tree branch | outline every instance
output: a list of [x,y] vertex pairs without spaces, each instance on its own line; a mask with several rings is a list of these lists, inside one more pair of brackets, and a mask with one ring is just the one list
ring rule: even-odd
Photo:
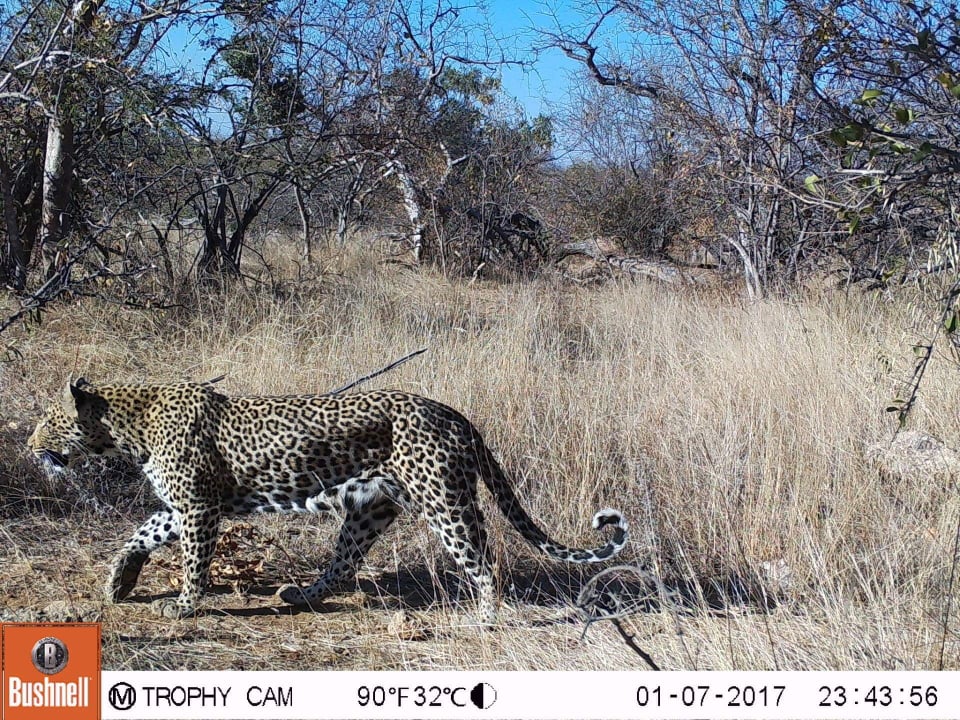
[[422,348],[410,353],[380,369],[366,375],[354,381],[326,393],[328,395],[337,395],[355,387],[360,384],[386,373],[413,358],[426,352],[428,348]]

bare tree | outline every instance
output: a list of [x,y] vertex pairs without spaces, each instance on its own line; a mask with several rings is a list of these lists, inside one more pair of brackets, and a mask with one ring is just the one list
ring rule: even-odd
[[[498,257],[520,258],[539,253],[540,235],[513,222],[523,214],[529,227],[540,224],[522,198],[523,180],[549,152],[546,125],[495,111],[499,84],[491,74],[505,59],[471,39],[465,11],[452,0],[424,1],[263,0],[255,3],[167,0],[150,6],[128,0],[85,0],[55,4],[23,1],[15,16],[3,17],[0,65],[0,124],[6,131],[0,147],[0,200],[3,204],[4,272],[17,290],[56,274],[65,266],[157,267],[156,277],[175,295],[184,280],[243,275],[244,261],[259,256],[258,232],[276,223],[275,209],[297,216],[301,246],[310,261],[317,234],[332,231],[341,242],[372,200],[399,210],[403,246],[415,261],[471,270]],[[175,27],[193,35],[202,50],[187,67],[164,68],[164,37]],[[197,258],[184,270],[185,225],[195,221],[200,230]]]
[[[844,22],[832,29],[830,51],[837,60],[821,72],[816,84],[828,121],[828,145],[836,158],[810,179],[811,192],[825,204],[833,206],[859,241],[853,261],[860,276],[881,280],[884,276],[905,280],[922,271],[930,251],[929,271],[956,270],[958,253],[955,229],[960,206],[957,190],[960,171],[960,124],[957,119],[960,108],[960,47],[956,44],[957,9],[937,4],[893,3],[858,0],[847,5]],[[900,264],[902,272],[892,272]]]
[[[812,80],[824,59],[831,24],[840,1],[774,4],[749,0],[722,0],[646,2],[628,0],[609,4],[584,33],[562,28],[549,34],[550,42],[584,65],[596,83],[643,98],[682,147],[697,148],[707,171],[717,179],[703,205],[714,209],[715,232],[738,254],[747,292],[756,298],[781,276],[795,272],[798,257],[808,240],[807,213],[795,195],[806,167],[802,124],[816,98]],[[601,60],[596,38],[605,23],[616,23],[649,39],[649,45],[634,48],[633,58]]]
[[[98,203],[97,218],[81,208],[78,194],[86,193],[98,150],[115,143],[135,123],[157,111],[165,89],[148,62],[169,28],[190,10],[176,0],[165,1],[154,5],[110,3],[105,0],[84,0],[74,3],[23,2],[3,23],[9,40],[0,59],[0,96],[5,113],[2,120],[7,141],[0,164],[0,194],[3,198],[7,251],[5,261],[13,286],[20,291],[26,286],[31,259],[42,254],[43,277],[53,277],[73,256],[70,237],[78,232],[98,234],[100,222],[118,208],[116,202]],[[46,127],[41,138],[30,127],[40,120]],[[76,246],[103,248],[102,244],[83,241]]]

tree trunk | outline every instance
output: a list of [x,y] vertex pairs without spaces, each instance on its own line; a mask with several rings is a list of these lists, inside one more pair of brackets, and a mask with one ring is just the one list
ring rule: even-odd
[[312,243],[310,218],[303,191],[298,183],[294,183],[293,187],[301,225],[301,232],[306,261],[308,265],[312,265],[313,261]]
[[553,261],[558,262],[571,255],[580,255],[591,258],[610,267],[626,275],[632,279],[644,278],[656,280],[668,284],[702,284],[710,282],[716,276],[716,272],[700,268],[684,267],[670,261],[637,257],[624,254],[621,247],[605,238],[587,240],[563,243],[555,247],[552,252]]
[[408,237],[415,264],[421,264],[424,258],[424,246],[426,225],[418,188],[414,179],[408,172],[402,162],[393,159],[390,164],[391,169],[396,176],[403,201],[404,208],[409,221],[410,231]]
[[[50,277],[57,271],[65,260],[62,243],[70,228],[69,206],[71,201],[75,154],[73,120],[69,117],[71,89],[64,84],[52,105],[56,109],[48,122],[43,180],[40,243],[46,276]],[[71,21],[65,29],[58,45],[60,50],[69,50],[80,37],[89,31],[97,14],[105,0],[81,0],[73,4]]]
[[753,301],[763,298],[764,287],[756,265],[751,256],[751,252],[744,240],[749,238],[750,232],[742,227],[742,221],[737,230],[738,237],[727,238],[740,256],[743,269],[743,275],[748,298]]
[[70,202],[74,167],[74,136],[72,119],[61,116],[53,116],[48,124],[43,181],[43,194],[41,236],[41,247],[44,259],[46,276],[48,277],[58,270],[63,260],[61,243],[69,228],[68,206]]
[[7,255],[4,259],[4,264],[9,274],[9,280],[16,291],[21,291],[25,288],[26,280],[26,271],[29,258],[25,256],[17,213],[12,174],[4,157],[0,156],[0,195],[2,199],[4,210],[4,223],[6,227],[7,239]]
[[337,208],[337,226],[336,233],[338,245],[341,247],[345,247],[349,225],[349,209],[342,206]]

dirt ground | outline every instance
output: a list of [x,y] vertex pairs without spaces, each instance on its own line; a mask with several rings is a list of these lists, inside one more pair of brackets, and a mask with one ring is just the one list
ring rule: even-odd
[[[104,668],[108,670],[272,670],[325,669],[388,670],[411,669],[631,669],[642,664],[607,623],[595,623],[584,637],[584,620],[571,602],[579,577],[534,569],[512,573],[497,628],[485,630],[470,619],[475,604],[466,583],[440,553],[426,559],[430,566],[398,568],[390,562],[391,540],[372,555],[355,588],[332,597],[313,613],[287,607],[275,595],[278,588],[289,581],[309,582],[312,574],[304,558],[307,535],[321,557],[332,544],[334,519],[275,517],[227,523],[212,573],[214,583],[197,617],[173,622],[153,616],[149,602],[177,591],[180,564],[178,548],[159,550],[143,570],[137,589],[123,604],[105,604],[100,587],[106,575],[112,551],[136,523],[91,517],[84,523],[32,516],[4,523],[0,541],[0,561],[4,581],[0,586],[0,621],[98,621],[102,623]],[[396,535],[408,535],[416,521],[409,518]],[[292,541],[288,549],[280,546],[283,539]]]
[[[331,518],[271,517],[227,523],[213,571],[213,586],[196,618],[172,621],[153,616],[150,601],[176,592],[179,575],[178,548],[160,550],[145,567],[134,595],[120,605],[104,604],[101,590],[112,550],[120,545],[135,522],[89,517],[82,523],[33,516],[5,522],[0,537],[0,621],[100,621],[102,625],[105,670],[428,670],[646,670],[648,666],[609,621],[586,624],[572,601],[588,574],[569,573],[530,562],[509,570],[498,625],[488,630],[471,621],[474,603],[467,584],[427,536],[418,537],[417,520],[407,519],[371,556],[354,589],[331,597],[314,613],[285,607],[274,594],[286,582],[308,583],[313,575],[308,548],[331,549],[335,523]],[[625,618],[620,625],[633,643],[665,669],[843,669],[860,666],[881,669],[923,669],[936,663],[940,653],[956,658],[960,645],[955,633],[940,637],[930,608],[878,608],[855,602],[823,612],[789,603],[767,605],[727,601],[716,605],[678,602],[662,608],[654,602]],[[422,545],[422,562],[395,564],[404,539]]]

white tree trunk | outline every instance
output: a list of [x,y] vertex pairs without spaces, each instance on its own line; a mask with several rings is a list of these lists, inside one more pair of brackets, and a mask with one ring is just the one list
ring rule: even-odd
[[408,218],[410,226],[409,239],[415,263],[420,264],[423,258],[423,249],[425,230],[425,223],[423,211],[416,182],[408,172],[403,163],[397,160],[391,160],[390,169],[396,177],[403,201],[404,208]]
[[41,249],[45,256],[46,270],[48,274],[57,269],[57,247],[68,225],[66,214],[71,195],[74,164],[73,156],[74,148],[74,137],[72,120],[60,116],[53,116],[48,123],[43,180],[43,195],[41,235]]
[[302,189],[299,184],[294,184],[293,187],[301,225],[301,238],[307,263],[312,265],[313,261],[313,254],[311,230],[309,211],[306,205],[306,201]]
[[[67,211],[71,198],[74,169],[74,128],[70,113],[70,87],[62,85],[59,94],[50,105],[55,109],[48,123],[43,182],[40,243],[48,276],[57,269],[62,259],[59,244],[69,228]],[[89,31],[98,12],[105,0],[78,0],[72,5],[70,21],[55,45],[62,51],[70,49],[78,38]]]
[[743,267],[743,274],[748,297],[752,302],[763,297],[764,290],[757,267],[751,258],[750,253],[742,240],[747,234],[741,231],[739,238],[732,237],[728,238],[730,242],[740,256]]

